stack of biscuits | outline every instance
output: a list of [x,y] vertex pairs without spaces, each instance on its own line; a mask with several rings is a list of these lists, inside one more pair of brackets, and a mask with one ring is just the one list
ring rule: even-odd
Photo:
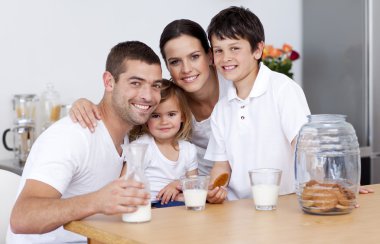
[[355,193],[342,185],[337,183],[320,183],[314,180],[311,180],[305,184],[305,186],[301,195],[301,203],[304,210],[308,212],[325,214],[330,213],[339,213],[350,212],[356,203],[355,199],[356,199]]

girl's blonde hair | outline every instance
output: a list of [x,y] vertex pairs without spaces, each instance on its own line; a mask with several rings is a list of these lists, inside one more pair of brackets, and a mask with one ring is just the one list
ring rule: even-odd
[[[178,86],[173,82],[169,80],[163,79],[163,87],[161,91],[161,97],[160,104],[166,101],[171,98],[174,98],[178,104],[181,115],[183,121],[180,128],[175,137],[174,143],[178,142],[180,140],[188,140],[191,138],[192,130],[192,114],[187,101],[186,96],[182,88]],[[131,141],[136,139],[142,135],[147,134],[151,135],[148,128],[147,124],[145,124],[136,126],[131,130],[130,135],[130,139]]]

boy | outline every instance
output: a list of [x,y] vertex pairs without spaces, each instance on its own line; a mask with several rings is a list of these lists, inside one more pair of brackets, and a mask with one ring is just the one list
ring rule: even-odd
[[[248,170],[256,168],[277,168],[282,170],[282,180],[280,186],[280,194],[288,194],[294,192],[294,149],[296,136],[301,126],[307,122],[307,117],[310,113],[305,96],[302,90],[293,80],[282,74],[272,71],[260,62],[264,46],[264,29],[258,17],[250,11],[242,7],[230,7],[220,12],[212,19],[208,29],[208,37],[211,43],[216,68],[227,80],[231,80],[234,84],[229,89],[226,97],[219,101],[215,107],[211,116],[211,123],[212,133],[205,156],[206,159],[215,161],[211,174],[212,181],[218,175],[223,172],[228,172],[230,176],[227,199],[232,200],[252,197],[248,174]],[[225,199],[217,199],[217,195],[223,195],[218,193],[213,196],[208,196],[208,202],[219,202]]]

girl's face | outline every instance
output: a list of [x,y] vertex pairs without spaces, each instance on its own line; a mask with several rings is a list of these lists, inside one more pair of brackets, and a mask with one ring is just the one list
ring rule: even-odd
[[167,42],[164,47],[164,51],[166,56],[166,60],[167,67],[175,83],[187,92],[197,92],[205,85],[210,75],[210,69],[209,67],[212,63],[212,58],[211,53],[206,53],[198,39],[187,35],[182,35]]
[[172,142],[180,128],[183,120],[182,118],[182,114],[179,107],[177,99],[175,97],[171,97],[163,102],[159,104],[155,111],[151,115],[147,123],[148,128],[151,134],[156,140],[163,141],[168,141]]

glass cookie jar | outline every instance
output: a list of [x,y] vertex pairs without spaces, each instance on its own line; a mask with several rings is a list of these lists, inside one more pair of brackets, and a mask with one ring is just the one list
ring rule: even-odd
[[355,131],[352,125],[346,121],[346,116],[342,115],[326,114],[308,116],[308,123],[302,126],[297,141],[295,157],[296,191],[299,203],[303,211],[310,214],[329,215],[350,213],[356,204],[356,197],[358,193],[360,184],[360,170],[361,170],[359,145]]

